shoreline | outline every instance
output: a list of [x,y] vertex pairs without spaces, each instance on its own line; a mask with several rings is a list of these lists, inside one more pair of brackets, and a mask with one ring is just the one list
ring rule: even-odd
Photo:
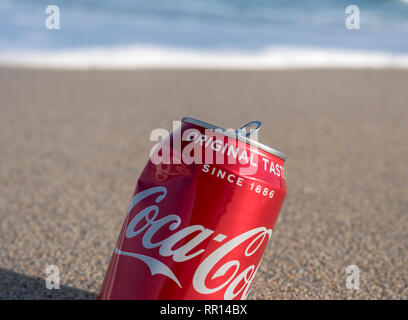
[[81,70],[94,69],[108,70],[113,69],[123,70],[128,69],[136,70],[141,69],[147,70],[152,69],[185,69],[252,70],[326,69],[359,69],[363,68],[374,69],[408,69],[408,54],[376,51],[353,50],[330,48],[303,48],[277,47],[267,48],[254,52],[227,50],[203,50],[151,47],[140,47],[96,48],[23,52],[1,52],[0,57],[0,66],[5,66],[33,68],[45,68],[62,70],[67,69]]
[[34,71],[38,70],[45,71],[68,72],[72,71],[77,72],[95,71],[108,72],[124,72],[163,71],[176,72],[180,71],[193,72],[207,71],[222,72],[274,72],[309,71],[385,71],[389,70],[398,71],[408,71],[408,66],[337,66],[304,66],[282,67],[240,67],[225,67],[207,66],[209,67],[197,66],[186,67],[178,66],[155,66],[133,67],[126,66],[120,67],[100,67],[96,66],[78,67],[60,67],[36,65],[2,64],[0,62],[0,69],[25,70],[30,70]]

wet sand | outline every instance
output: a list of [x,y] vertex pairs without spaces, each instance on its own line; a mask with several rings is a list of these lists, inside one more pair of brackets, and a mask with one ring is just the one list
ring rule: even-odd
[[[286,169],[288,195],[250,295],[251,299],[408,299],[408,128],[408,71],[386,70],[222,71],[62,71],[1,68],[0,76],[0,298],[12,299],[61,298],[94,298],[100,286],[139,174],[143,168],[153,143],[149,141],[150,131],[156,128],[172,129],[172,121],[187,115],[227,127],[239,127],[250,120],[262,120],[260,141],[288,154]],[[45,290],[45,267],[51,263],[60,267],[61,290]],[[360,290],[346,289],[346,268],[349,264],[360,267]]]

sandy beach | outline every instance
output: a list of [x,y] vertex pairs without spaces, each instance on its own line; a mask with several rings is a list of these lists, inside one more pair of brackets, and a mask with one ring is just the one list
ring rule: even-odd
[[[345,70],[225,71],[208,70],[70,71],[0,68],[0,299],[94,299],[97,295],[138,177],[146,162],[153,143],[149,141],[150,132],[157,127],[172,131],[172,121],[189,116],[226,127],[237,128],[251,120],[261,120],[263,124],[259,140],[287,154],[286,173],[288,194],[269,246],[250,293],[250,299],[408,299],[408,143],[408,89],[408,70]],[[46,267],[52,263],[60,268],[61,290],[45,290]],[[349,264],[360,267],[360,289],[346,289],[346,268]]]

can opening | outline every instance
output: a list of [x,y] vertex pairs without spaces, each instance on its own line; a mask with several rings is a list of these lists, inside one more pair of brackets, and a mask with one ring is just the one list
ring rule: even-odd
[[[248,137],[252,134],[256,133],[260,128],[262,124],[260,121],[252,121],[250,122],[249,122],[240,128],[241,129],[236,130],[236,134],[238,135],[242,135],[243,136]],[[251,130],[251,127],[255,127],[253,128]]]
[[[280,158],[285,161],[287,157],[284,153],[265,145],[257,141],[250,139],[250,136],[259,130],[261,126],[261,121],[252,121],[246,124],[239,129],[231,132],[229,132],[223,128],[200,120],[188,117],[183,117],[181,122],[189,123],[205,128],[215,130],[217,129],[223,131],[223,134],[239,140],[248,144],[252,145]],[[256,127],[253,129],[251,129],[252,126]],[[247,131],[247,129],[251,130]]]

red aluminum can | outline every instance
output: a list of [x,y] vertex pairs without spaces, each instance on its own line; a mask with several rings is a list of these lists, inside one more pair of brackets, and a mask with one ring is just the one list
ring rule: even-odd
[[[99,295],[98,299],[246,299],[262,258],[286,195],[284,167],[285,155],[256,141],[252,137],[261,125],[258,121],[249,123],[258,127],[247,133],[243,128],[234,132],[194,119],[184,117],[180,127],[160,143],[151,156],[139,179]],[[165,155],[170,159],[166,164]]]

